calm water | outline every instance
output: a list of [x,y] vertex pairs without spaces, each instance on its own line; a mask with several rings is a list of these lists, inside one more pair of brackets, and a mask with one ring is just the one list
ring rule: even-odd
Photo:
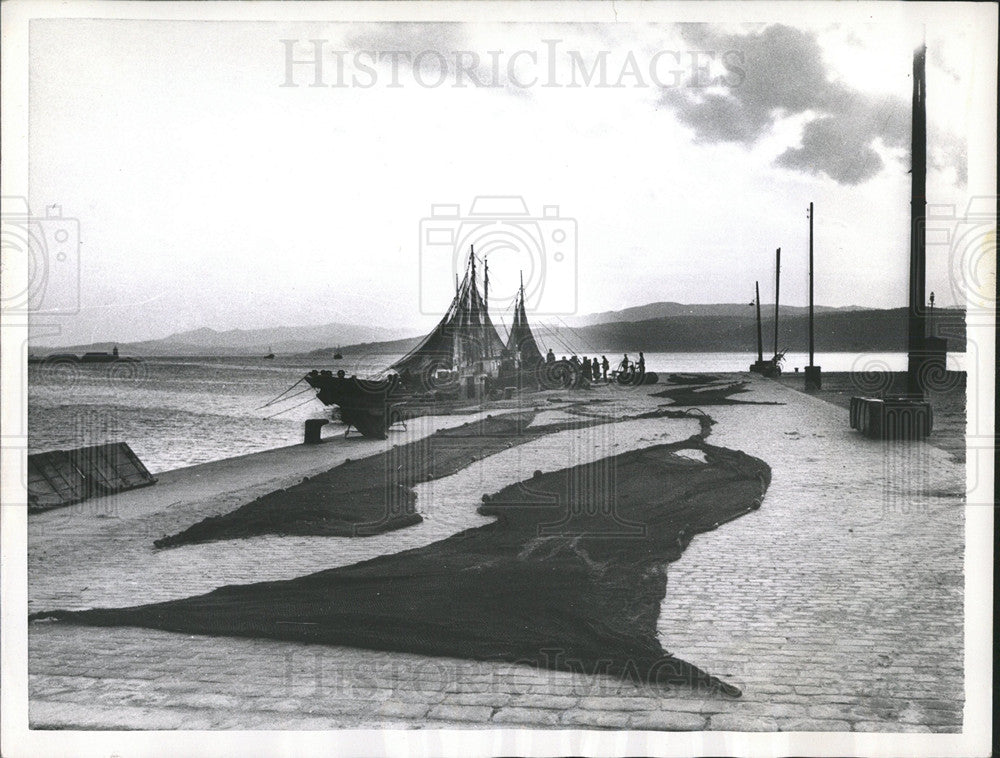
[[[328,412],[308,391],[265,408],[260,407],[294,384],[311,368],[342,368],[349,374],[367,375],[376,372],[399,356],[387,355],[348,357],[321,365],[308,360],[208,358],[147,359],[140,363],[98,364],[54,367],[43,364],[29,366],[29,444],[31,452],[126,440],[153,473],[301,442],[304,419],[328,417]],[[738,353],[650,353],[645,356],[648,370],[660,372],[708,372],[745,371],[756,356]],[[826,372],[905,370],[907,357],[902,353],[817,353],[816,361]],[[785,371],[808,364],[805,354],[788,354]],[[964,370],[964,354],[949,355],[949,369]],[[620,354],[607,355],[613,366],[622,359]],[[293,389],[290,395],[306,388],[304,382]]]

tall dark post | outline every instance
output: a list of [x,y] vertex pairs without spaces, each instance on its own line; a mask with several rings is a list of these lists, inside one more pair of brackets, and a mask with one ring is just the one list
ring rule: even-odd
[[757,336],[757,356],[758,363],[763,363],[762,321],[761,316],[760,298],[759,291],[759,281],[755,282],[756,298],[756,314]]
[[485,353],[487,358],[492,358],[492,342],[487,338],[488,296],[489,290],[488,261],[484,255],[484,309],[482,321],[483,321],[483,336]]
[[915,50],[913,62],[913,99],[911,157],[911,200],[910,255],[907,340],[908,348],[907,392],[903,397],[888,395],[876,397],[853,396],[850,402],[850,425],[869,437],[879,439],[923,439],[932,432],[933,416],[930,404],[924,393],[921,381],[922,370],[928,361],[938,361],[939,371],[945,368],[947,343],[943,338],[928,338],[925,305],[925,280],[926,272],[924,226],[926,210],[926,120],[925,64],[926,45]]
[[911,204],[908,327],[908,354],[907,395],[923,397],[923,390],[920,383],[921,367],[924,357],[926,331],[925,300],[925,284],[926,268],[924,226],[926,210],[926,122],[925,61],[926,47],[922,46],[914,53],[913,66],[913,102],[911,148]]
[[810,201],[809,210],[809,316],[808,320],[809,336],[809,364],[811,367],[814,363],[814,291],[813,284],[814,280],[813,267],[813,203]]
[[781,250],[779,247],[776,252],[775,285],[775,307],[774,330],[774,356],[777,357],[778,353],[779,304],[780,292],[780,254]]
[[813,253],[814,247],[813,242],[814,204],[810,202],[808,211],[809,225],[809,305],[808,320],[809,342],[809,363],[805,370],[805,389],[821,389],[821,368],[814,365],[814,260]]
[[488,266],[488,261],[484,259],[484,307],[487,312],[488,310],[488,297],[489,289]]

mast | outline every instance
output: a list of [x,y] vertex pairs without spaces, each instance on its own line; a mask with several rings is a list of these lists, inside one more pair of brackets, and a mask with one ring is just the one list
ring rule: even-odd
[[482,322],[483,339],[485,356],[492,359],[492,353],[491,346],[486,337],[486,329],[488,310],[489,276],[488,275],[488,260],[484,257],[484,300]]
[[[525,320],[521,318],[521,314],[524,313],[524,271],[517,271],[521,284],[517,290],[518,303],[517,308],[517,315],[519,322],[523,324]],[[517,358],[519,365],[521,360],[521,347],[519,343],[517,346]],[[521,338],[520,334],[518,334],[518,340],[522,339]],[[524,329],[523,325],[520,329]]]
[[909,395],[923,397],[923,392],[919,379],[921,365],[923,358],[919,353],[923,350],[926,333],[926,316],[924,311],[926,266],[923,226],[926,212],[926,120],[925,63],[926,45],[923,45],[914,52],[913,73],[911,155],[911,207],[908,324],[908,356],[907,391]]
[[[470,244],[470,261],[471,277],[469,291],[468,289],[469,304],[467,313],[469,318],[469,327],[475,326],[473,319],[478,317],[478,310],[476,307],[476,296],[478,292],[476,281],[476,276],[474,250],[474,246]],[[471,328],[470,327],[468,340],[469,338],[471,342],[473,333]],[[480,329],[480,337],[484,336],[482,330]]]
[[489,285],[488,264],[488,260],[484,259],[484,307],[487,312],[488,310],[488,301]]
[[762,329],[761,311],[759,289],[759,281],[755,281],[756,299],[756,315],[757,337],[757,346],[758,362],[763,363],[763,352]]
[[779,246],[776,252],[775,281],[775,307],[774,330],[774,356],[777,357],[778,353],[779,300],[780,286],[780,254],[781,250]]
[[814,291],[813,284],[814,280],[813,257],[813,203],[810,202],[808,214],[809,218],[809,316],[808,320],[809,338],[809,366],[814,366]]

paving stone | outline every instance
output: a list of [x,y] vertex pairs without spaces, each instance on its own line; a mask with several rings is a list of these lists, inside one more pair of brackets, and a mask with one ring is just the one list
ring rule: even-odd
[[632,714],[628,712],[617,711],[585,710],[574,709],[563,712],[559,722],[566,725],[572,725],[584,727],[601,728],[623,729],[629,726],[630,719]]
[[573,696],[549,695],[526,693],[512,696],[509,702],[509,706],[561,709],[566,709],[574,707],[580,699]]
[[382,717],[389,719],[421,719],[427,715],[429,710],[428,704],[419,703],[390,702],[381,703],[373,709],[373,714]]
[[771,717],[751,717],[743,714],[731,713],[713,715],[709,718],[707,729],[723,731],[744,731],[748,732],[759,731],[778,731],[778,721]]
[[512,707],[505,707],[500,709],[492,716],[492,722],[499,724],[519,724],[535,726],[553,726],[559,724],[562,711],[553,709]]
[[850,723],[842,720],[819,719],[778,718],[778,730],[783,731],[812,732],[843,732],[850,731]]
[[[860,732],[873,732],[894,734],[903,733],[925,733],[933,731],[929,727],[921,725],[907,724],[901,724],[894,722],[855,722],[851,725],[853,731]],[[954,731],[961,731],[957,727]]]
[[490,720],[492,713],[492,708],[484,706],[458,705],[443,705],[439,704],[431,708],[427,714],[428,718],[456,722],[475,722],[484,723]]
[[447,693],[441,701],[442,705],[481,705],[499,708],[509,703],[511,699],[511,695],[504,693],[483,692],[485,693]]
[[634,712],[629,715],[628,724],[629,728],[639,730],[680,731],[699,731],[705,729],[708,719],[704,716],[692,713],[680,713],[665,711],[659,712]]

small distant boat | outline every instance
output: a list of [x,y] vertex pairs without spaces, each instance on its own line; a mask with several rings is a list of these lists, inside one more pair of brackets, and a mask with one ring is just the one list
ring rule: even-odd
[[267,360],[275,359],[275,355],[272,351],[271,353],[271,349],[269,346],[269,353],[263,357]]
[[333,358],[333,359],[338,360],[343,359],[343,356],[338,347],[338,350],[334,353]]

